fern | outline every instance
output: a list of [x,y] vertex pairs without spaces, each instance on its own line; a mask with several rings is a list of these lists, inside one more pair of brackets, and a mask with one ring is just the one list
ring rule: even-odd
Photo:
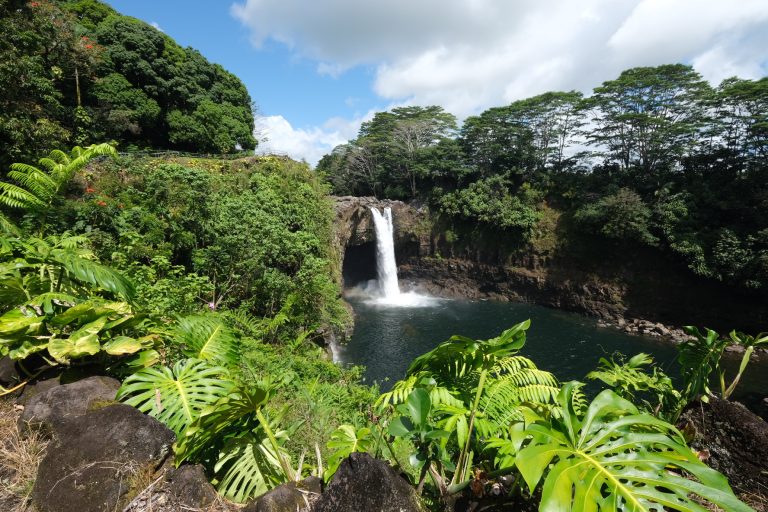
[[[647,411],[661,416],[670,421],[674,421],[684,403],[679,392],[675,390],[671,380],[664,372],[653,366],[653,359],[649,354],[639,353],[625,362],[620,354],[610,359],[600,358],[598,369],[587,374],[587,378],[601,381],[612,388],[618,395],[635,403],[640,402]],[[653,403],[648,400],[652,395],[655,399]]]
[[49,156],[39,160],[39,164],[43,169],[24,163],[12,163],[8,177],[17,183],[0,182],[0,204],[15,209],[22,209],[44,214],[49,208],[54,198],[68,181],[94,157],[108,155],[113,157],[117,156],[116,150],[110,144],[97,144],[86,148],[76,147],[72,149],[69,155],[59,150],[52,151]]

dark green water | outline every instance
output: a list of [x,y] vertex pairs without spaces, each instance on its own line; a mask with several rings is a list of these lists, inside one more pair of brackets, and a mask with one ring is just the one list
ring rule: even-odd
[[[551,371],[562,381],[575,379],[584,380],[587,373],[595,368],[601,356],[609,355],[617,351],[629,355],[643,352],[650,353],[664,370],[675,378],[679,372],[676,361],[677,351],[674,345],[654,338],[627,335],[617,330],[597,327],[594,320],[575,314],[528,304],[459,300],[442,300],[430,307],[383,307],[352,299],[351,303],[355,311],[355,331],[347,345],[342,347],[338,356],[342,362],[366,366],[365,378],[368,383],[379,382],[383,390],[389,389],[394,381],[402,379],[412,359],[432,349],[455,333],[477,339],[486,339],[497,336],[500,332],[525,319],[532,319],[526,344],[521,353],[535,361],[540,368]],[[745,375],[743,391],[761,391],[768,395],[768,372],[765,365],[756,364],[749,367]]]

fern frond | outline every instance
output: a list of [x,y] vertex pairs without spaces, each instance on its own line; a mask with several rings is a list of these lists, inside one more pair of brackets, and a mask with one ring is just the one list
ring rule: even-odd
[[235,327],[239,329],[248,335],[259,339],[263,335],[264,329],[264,321],[244,311],[238,310],[229,310],[220,314],[230,320],[231,320]]
[[70,156],[63,151],[57,149],[53,149],[49,154],[49,158],[54,161],[58,164],[64,165],[68,165],[70,161]]
[[0,190],[2,190],[2,194],[0,194],[0,203],[12,208],[22,209],[37,208],[42,208],[47,204],[31,192],[25,189],[13,184],[5,182],[0,182]]
[[17,170],[13,170],[8,173],[8,176],[30,192],[37,196],[42,201],[49,201],[54,195],[58,188],[57,184],[46,174],[33,167],[31,171],[23,172]]

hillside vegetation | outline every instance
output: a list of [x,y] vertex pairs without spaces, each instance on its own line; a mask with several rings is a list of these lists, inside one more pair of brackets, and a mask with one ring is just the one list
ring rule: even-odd
[[205,153],[228,153],[255,148],[252,100],[241,81],[218,64],[212,64],[196,50],[179,46],[172,38],[146,23],[120,14],[99,0],[47,0],[33,1],[9,0],[0,4],[0,166],[5,170],[11,162],[35,160],[55,148],[111,140],[117,141],[122,151],[131,147],[177,149]]

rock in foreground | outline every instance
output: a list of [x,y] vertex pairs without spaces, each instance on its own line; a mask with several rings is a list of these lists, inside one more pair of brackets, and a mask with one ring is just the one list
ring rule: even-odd
[[22,414],[19,420],[19,428],[23,431],[28,425],[37,427],[41,426],[49,430],[57,430],[70,420],[85,414],[94,403],[99,401],[106,402],[113,401],[120,384],[116,379],[102,376],[93,376],[69,384],[59,385],[57,380],[51,387],[27,400]]
[[679,423],[686,431],[693,433],[692,447],[700,452],[708,465],[727,476],[732,487],[739,493],[755,493],[765,495],[768,490],[768,424],[739,403],[711,398],[709,403],[694,402],[682,413]]
[[140,491],[146,482],[140,484],[141,476],[153,473],[166,459],[175,440],[174,433],[156,420],[127,405],[113,405],[88,413],[72,422],[68,422],[58,429],[56,438],[50,447],[39,469],[32,496],[34,502],[40,512],[94,512],[121,510],[128,492],[138,486]]
[[381,512],[420,512],[424,510],[414,488],[386,463],[376,459],[365,453],[354,453],[342,462],[326,489],[313,508],[313,512],[351,512],[372,511]]

